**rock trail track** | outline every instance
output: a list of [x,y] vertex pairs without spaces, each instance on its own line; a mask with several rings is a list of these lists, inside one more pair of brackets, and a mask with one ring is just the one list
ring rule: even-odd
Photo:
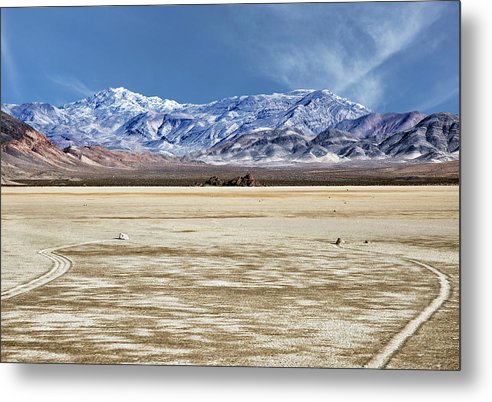
[[105,242],[103,241],[91,241],[82,243],[61,246],[43,249],[37,253],[53,261],[54,265],[51,270],[25,283],[16,286],[1,293],[1,300],[7,300],[40,287],[58,278],[66,273],[71,268],[73,264],[71,260],[57,251],[66,248],[77,246]]
[[[451,285],[447,275],[431,265],[415,259],[396,256],[396,257],[424,268],[436,276],[439,282],[439,291],[437,296],[416,316],[411,320],[397,333],[392,337],[388,343],[367,362],[364,366],[366,368],[380,369],[385,367],[391,359],[411,336],[413,336],[420,327],[431,318],[434,313],[440,308],[449,297],[451,292]],[[337,247],[351,250],[356,252],[375,255],[383,255],[393,257],[396,255],[388,253],[355,249],[355,248],[337,246]]]

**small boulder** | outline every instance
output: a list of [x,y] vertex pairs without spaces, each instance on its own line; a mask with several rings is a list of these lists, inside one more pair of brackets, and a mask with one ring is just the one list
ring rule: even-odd
[[338,246],[339,246],[344,243],[346,242],[342,239],[341,238],[337,238],[336,242],[334,243]]
[[129,240],[129,235],[125,233],[119,233],[118,238],[120,240]]

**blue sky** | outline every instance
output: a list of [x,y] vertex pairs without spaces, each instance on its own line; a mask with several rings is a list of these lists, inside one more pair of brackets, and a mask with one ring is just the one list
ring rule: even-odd
[[361,103],[377,112],[418,110],[428,113],[439,111],[458,113],[459,103],[459,3],[452,1],[402,3],[362,3],[193,6],[17,8],[1,10],[1,57],[2,103],[41,101],[59,105],[82,98],[105,88],[122,86],[145,95],[155,95],[185,103],[205,103],[228,96],[248,94],[282,92],[301,88],[330,89],[339,95]]

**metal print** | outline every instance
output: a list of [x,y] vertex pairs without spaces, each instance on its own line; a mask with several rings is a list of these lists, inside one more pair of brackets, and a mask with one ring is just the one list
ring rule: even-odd
[[9,362],[459,370],[459,291],[459,156],[460,150],[459,67],[460,3],[455,1],[391,2],[5,8],[1,9],[1,362]]

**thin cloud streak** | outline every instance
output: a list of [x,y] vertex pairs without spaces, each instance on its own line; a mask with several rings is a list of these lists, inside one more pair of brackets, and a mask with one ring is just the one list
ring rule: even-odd
[[81,95],[85,97],[92,95],[97,91],[90,88],[79,80],[75,78],[71,77],[64,77],[57,75],[53,75],[48,78],[53,82],[78,95]]
[[443,104],[448,101],[449,101],[459,93],[459,89],[457,87],[447,92],[441,93],[423,103],[419,104],[417,108],[415,109],[425,111],[428,110],[433,109]]
[[[21,83],[20,76],[18,69],[14,60],[11,53],[8,41],[7,41],[5,32],[2,32],[1,37],[1,51],[2,73],[2,93],[4,90],[4,88],[9,87],[12,92],[12,95],[17,99],[22,99]],[[5,84],[8,82],[8,86]]]

